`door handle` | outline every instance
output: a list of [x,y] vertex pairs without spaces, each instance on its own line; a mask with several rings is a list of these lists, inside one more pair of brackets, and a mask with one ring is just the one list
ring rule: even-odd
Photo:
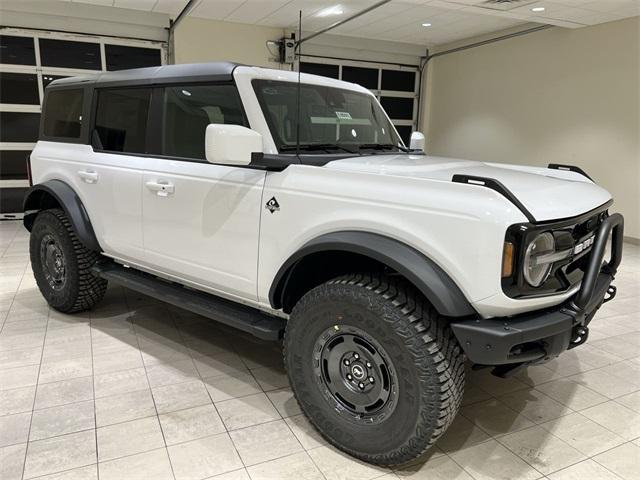
[[78,174],[81,179],[87,183],[92,184],[97,183],[99,177],[97,172],[88,170],[81,170],[77,172],[79,173]]
[[174,193],[175,189],[174,185],[168,182],[160,181],[149,181],[144,185],[150,190],[156,192],[157,196],[165,197]]

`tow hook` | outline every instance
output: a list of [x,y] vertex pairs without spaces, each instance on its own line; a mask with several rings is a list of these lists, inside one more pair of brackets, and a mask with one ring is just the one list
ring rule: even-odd
[[575,327],[575,328],[570,342],[567,349],[571,349],[584,344],[587,340],[589,335],[589,331],[588,327],[579,325]]
[[616,296],[617,292],[617,287],[613,285],[610,285],[607,290],[603,302],[603,304],[608,302],[612,300]]

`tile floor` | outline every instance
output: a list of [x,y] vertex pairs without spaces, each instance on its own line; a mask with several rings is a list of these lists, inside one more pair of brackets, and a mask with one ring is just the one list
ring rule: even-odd
[[469,372],[463,409],[446,435],[428,455],[412,465],[391,471],[358,462],[327,446],[309,426],[292,397],[278,349],[220,329],[205,319],[116,287],[109,290],[104,301],[92,312],[67,317],[48,308],[36,288],[28,262],[28,237],[20,222],[0,222],[0,479],[110,480],[285,479],[536,479],[545,477],[553,480],[640,479],[640,247],[627,244],[623,266],[618,278],[619,298],[604,307],[592,324],[590,341],[549,364],[532,368],[507,381],[490,376],[487,371]]

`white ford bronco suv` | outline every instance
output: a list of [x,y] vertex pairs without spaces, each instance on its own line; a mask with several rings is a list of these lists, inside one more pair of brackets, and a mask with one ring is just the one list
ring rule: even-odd
[[264,338],[283,342],[285,362],[293,391],[303,411],[329,442],[360,459],[385,466],[410,461],[430,447],[449,426],[459,408],[464,387],[465,359],[476,366],[491,366],[503,377],[525,366],[545,362],[587,341],[589,322],[602,304],[616,296],[612,282],[622,255],[623,217],[607,213],[613,199],[579,168],[561,165],[538,168],[433,157],[422,153],[420,134],[413,134],[411,149],[407,149],[373,94],[357,85],[322,77],[225,63],[213,63],[146,68],[56,80],[46,88],[39,140],[29,159],[32,186],[25,199],[24,225],[30,232],[31,264],[40,290],[53,309],[70,313],[88,309],[101,300],[110,281]]

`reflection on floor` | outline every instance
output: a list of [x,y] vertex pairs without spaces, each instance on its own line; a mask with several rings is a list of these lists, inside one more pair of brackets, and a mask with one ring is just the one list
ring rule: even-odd
[[639,479],[640,472],[640,248],[627,244],[623,266],[617,280],[619,298],[604,307],[592,324],[590,341],[549,364],[533,368],[506,381],[491,376],[487,371],[469,372],[463,410],[449,431],[426,457],[412,465],[392,471],[360,463],[326,445],[306,422],[290,392],[278,347],[255,343],[242,335],[224,331],[202,318],[114,286],[97,310],[69,317],[49,309],[37,290],[28,261],[28,237],[20,222],[0,222],[0,479],[5,480],[37,477],[51,479],[164,479],[362,479],[538,479]]

